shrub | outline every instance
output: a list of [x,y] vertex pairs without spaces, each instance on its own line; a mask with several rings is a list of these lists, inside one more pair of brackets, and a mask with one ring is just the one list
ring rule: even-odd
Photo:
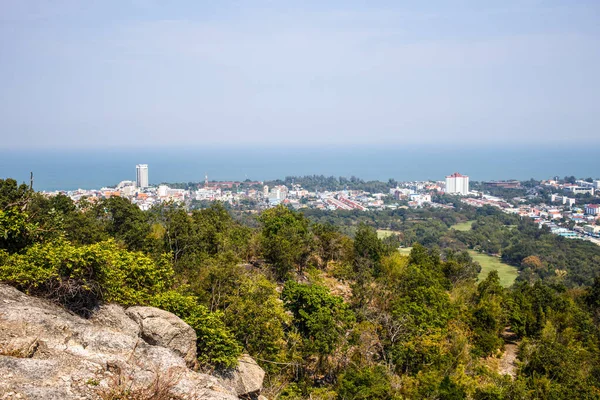
[[142,253],[124,250],[112,240],[106,241],[91,245],[75,246],[63,240],[53,242],[33,245],[24,253],[1,257],[5,260],[0,267],[0,281],[7,282],[28,293],[42,296],[58,302],[78,314],[87,315],[102,301],[130,305],[147,303],[153,296],[169,288],[172,284],[173,272],[166,258],[156,262]]
[[342,298],[330,294],[327,288],[317,285],[300,284],[289,280],[285,285],[282,294],[285,307],[292,312],[297,329],[304,337],[307,351],[320,355],[327,355],[332,354],[346,330],[350,328],[355,319],[354,315]]
[[341,399],[394,399],[393,391],[388,374],[384,366],[376,366],[372,367],[367,367],[360,369],[349,368],[340,378],[338,386],[338,398]]
[[192,327],[197,332],[198,362],[205,368],[209,366],[234,367],[241,353],[241,348],[223,322],[223,316],[221,312],[211,312],[204,306],[198,303],[194,297],[172,290],[159,294],[153,298],[150,304],[154,306],[176,314]]

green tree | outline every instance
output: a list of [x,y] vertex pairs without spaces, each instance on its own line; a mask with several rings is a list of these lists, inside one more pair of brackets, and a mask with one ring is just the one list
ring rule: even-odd
[[361,224],[358,229],[354,241],[354,246],[357,259],[367,260],[368,264],[372,265],[373,269],[372,273],[378,273],[380,269],[380,262],[385,253],[385,249],[382,242],[378,237],[375,229],[364,224]]
[[328,289],[322,286],[313,284],[301,284],[290,280],[286,282],[282,294],[285,308],[292,312],[294,319],[294,324],[304,338],[304,346],[308,354],[316,354],[321,357],[331,354],[342,340],[344,334],[354,320],[354,315],[340,297],[334,296],[329,293]]
[[389,375],[384,366],[379,365],[371,367],[365,367],[361,369],[351,368],[347,369],[340,377],[337,389],[338,395],[338,399],[343,400],[367,400],[371,399],[386,400],[397,398],[394,394],[390,381]]
[[[244,278],[238,290],[228,296],[227,305],[224,310],[225,321],[231,328],[238,342],[242,344],[247,352],[255,357],[269,361],[284,361],[284,352],[286,345],[284,327],[289,326],[291,319],[285,311],[275,284],[269,281],[263,275],[255,275]],[[272,371],[277,364],[263,363],[263,367]]]
[[140,208],[124,198],[114,196],[107,199],[101,200],[95,207],[97,217],[103,222],[106,232],[113,237],[125,243],[130,250],[142,250],[145,246],[145,242],[150,232],[150,226],[148,222],[148,218]]
[[259,219],[262,224],[261,237],[261,244],[263,253],[267,262],[272,266],[277,279],[284,279],[296,267],[302,269],[306,263],[310,254],[311,239],[308,227],[308,220],[301,214],[290,210],[281,205],[274,208],[264,211],[261,215]]

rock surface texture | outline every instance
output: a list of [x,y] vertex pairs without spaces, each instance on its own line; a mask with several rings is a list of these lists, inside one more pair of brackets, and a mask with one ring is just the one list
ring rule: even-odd
[[248,355],[244,355],[240,358],[238,366],[234,369],[220,372],[217,376],[218,376],[222,384],[241,398],[254,398],[258,396],[261,390],[265,373],[263,369]]
[[[195,332],[176,316],[161,310],[145,307],[132,307],[126,311],[115,305],[104,306],[90,319],[84,319],[48,302],[28,296],[9,286],[0,284],[0,399],[58,400],[122,398],[117,396],[128,391],[144,399],[238,399],[238,386],[230,386],[215,377],[193,371],[187,367],[186,360],[191,354],[190,346],[193,337],[195,354]],[[236,381],[260,390],[257,382],[244,378]],[[261,383],[264,372],[252,372]],[[241,362],[239,368],[243,369],[250,362]]]
[[143,307],[137,306],[126,309],[126,314],[139,325],[141,336],[147,343],[164,347],[169,348],[184,359],[189,366],[194,366],[197,357],[196,348],[196,343],[197,337],[194,330],[177,316],[169,312],[153,307]]

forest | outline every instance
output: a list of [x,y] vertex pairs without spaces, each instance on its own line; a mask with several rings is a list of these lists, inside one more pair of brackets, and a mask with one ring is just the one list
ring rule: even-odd
[[[529,219],[503,213],[499,208],[488,206],[480,208],[469,207],[457,202],[454,209],[403,209],[365,212],[353,211],[340,211],[304,210],[304,216],[317,223],[332,224],[338,227],[340,231],[352,236],[361,223],[375,228],[393,231],[395,234],[383,240],[392,245],[410,247],[415,242],[431,249],[460,251],[471,249],[482,253],[501,257],[503,261],[518,268],[521,272],[518,280],[526,280],[530,283],[539,278],[547,283],[556,283],[569,287],[590,286],[599,273],[600,259],[600,247],[588,241],[567,239],[553,234],[545,227],[539,228],[536,222]],[[472,229],[465,231],[451,229],[454,224],[473,220]]]
[[[243,352],[252,355],[266,371],[264,395],[272,399],[600,399],[600,248],[590,243],[562,239],[530,222],[486,207],[477,209],[456,205],[454,210],[425,209],[372,212],[299,212],[280,206],[263,211],[260,215],[232,214],[218,202],[190,212],[173,203],[143,211],[122,197],[74,202],[64,195],[46,197],[11,179],[0,180],[0,281],[55,302],[86,318],[102,303],[150,305],[175,313],[197,331],[200,370],[232,367]],[[513,287],[503,288],[495,271],[478,281],[479,265],[471,259],[467,249],[496,255],[521,270]],[[456,231],[451,225],[472,220],[472,230]],[[397,232],[384,240],[378,239],[376,228]],[[509,344],[516,351],[516,362],[506,363]],[[413,247],[407,257],[396,250],[398,246]]]
[[306,176],[289,176],[282,180],[268,181],[264,183],[269,186],[282,185],[290,186],[296,184],[309,191],[328,191],[351,190],[361,190],[373,193],[387,193],[389,189],[397,186],[397,182],[390,178],[388,182],[374,181],[367,181],[353,176],[349,178],[345,177],[339,177],[319,175],[308,175]]

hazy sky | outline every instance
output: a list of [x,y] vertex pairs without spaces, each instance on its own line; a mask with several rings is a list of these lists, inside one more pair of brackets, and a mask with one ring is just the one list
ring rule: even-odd
[[166,145],[276,144],[422,144],[466,141],[476,144],[517,142],[547,144],[593,142],[600,145],[600,1],[509,1],[400,1],[352,0],[278,1],[55,0],[0,0],[0,148],[32,147],[158,147]]

